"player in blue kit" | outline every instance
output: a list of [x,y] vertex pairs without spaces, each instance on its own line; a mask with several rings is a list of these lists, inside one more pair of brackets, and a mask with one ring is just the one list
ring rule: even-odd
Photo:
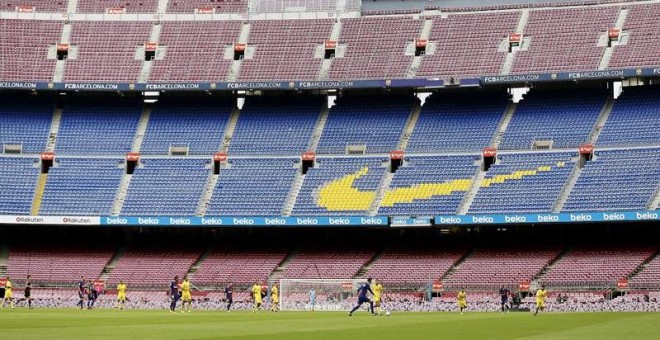
[[509,312],[509,305],[508,301],[510,292],[509,289],[508,289],[503,286],[502,285],[499,291],[499,294],[501,298],[501,313],[505,313],[505,308],[507,313]]
[[180,297],[179,286],[179,280],[178,276],[175,276],[173,281],[170,283],[169,288],[168,295],[169,293],[171,303],[170,304],[170,312],[173,313],[175,312],[177,301],[178,301]]
[[226,300],[226,308],[227,312],[230,312],[230,309],[233,303],[233,290],[232,283],[229,283],[227,287],[225,288]]
[[358,302],[356,306],[349,312],[349,317],[364,303],[368,302],[370,305],[370,310],[372,315],[374,315],[374,308],[373,301],[367,296],[367,292],[374,296],[373,290],[372,292],[370,285],[373,279],[367,278],[367,283],[363,283],[358,289]]
[[84,277],[81,276],[80,280],[78,283],[78,289],[79,301],[76,306],[80,306],[81,311],[84,307],[85,288],[85,284]]

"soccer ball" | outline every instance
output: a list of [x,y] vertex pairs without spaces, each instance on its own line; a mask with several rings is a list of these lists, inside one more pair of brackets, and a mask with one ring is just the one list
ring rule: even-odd
[[390,311],[386,311],[385,315],[388,316],[390,316],[391,312],[390,314]]

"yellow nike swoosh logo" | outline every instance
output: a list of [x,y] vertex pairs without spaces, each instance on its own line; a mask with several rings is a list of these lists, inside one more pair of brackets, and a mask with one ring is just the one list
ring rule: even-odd
[[[354,182],[368,173],[369,167],[364,167],[358,171],[334,180],[322,186],[318,192],[317,205],[330,211],[365,211],[369,209],[377,195],[377,191],[361,191],[353,186]],[[381,202],[381,207],[391,207],[396,204],[411,203],[417,200],[423,200],[438,196],[446,196],[456,192],[467,192],[472,182],[472,178],[462,178],[440,183],[421,183],[407,187],[391,188],[386,191]],[[533,169],[516,171],[508,174],[497,175],[483,180],[481,187],[488,187],[495,184],[501,184],[513,180],[518,180],[552,170],[553,166],[545,165]],[[557,162],[555,167],[564,167],[566,162]]]

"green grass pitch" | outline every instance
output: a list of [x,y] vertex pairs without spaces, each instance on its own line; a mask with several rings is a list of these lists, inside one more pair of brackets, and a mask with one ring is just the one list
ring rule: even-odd
[[119,310],[36,309],[2,309],[0,313],[0,339],[122,339],[126,340],[161,339],[361,339],[485,339],[657,339],[660,333],[660,313],[547,313],[535,317],[528,313],[467,313],[463,315],[455,313],[417,313],[395,312],[390,316],[372,317],[362,310],[351,317],[342,312],[262,312],[254,314],[250,312],[193,311],[189,314],[171,314],[165,311]]

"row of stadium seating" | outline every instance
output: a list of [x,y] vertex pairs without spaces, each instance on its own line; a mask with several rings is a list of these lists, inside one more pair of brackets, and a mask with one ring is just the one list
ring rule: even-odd
[[[622,28],[625,44],[613,46],[607,69],[657,67],[660,62],[654,42],[654,22],[660,15],[660,4],[630,4],[620,5],[570,8],[531,9],[523,29],[524,45],[512,58],[507,58],[506,37],[515,31],[523,15],[521,10],[499,12],[451,13],[446,17],[430,17],[429,52],[421,58],[420,66],[413,66],[414,41],[423,34],[426,18],[415,16],[369,16],[340,19],[341,29],[337,42],[341,51],[331,64],[326,77],[333,80],[371,78],[442,77],[463,77],[504,74],[523,74],[536,72],[597,71],[607,47],[602,42],[608,29],[615,26],[622,10],[628,11]],[[229,79],[233,54],[225,54],[240,38],[243,23],[239,21],[165,21],[160,23],[159,52],[153,62],[148,82],[214,82],[230,80],[317,80],[326,78],[321,71],[323,63],[323,43],[330,38],[334,23],[327,19],[303,20],[256,20],[250,24],[250,33],[245,42],[250,49],[233,79]],[[63,79],[67,81],[108,82],[112,81],[133,83],[139,81],[143,57],[136,51],[151,38],[152,22],[92,21],[76,21],[71,24],[70,44],[75,52],[65,63]],[[62,22],[3,19],[0,23],[0,32],[7,37],[0,40],[0,48],[13,51],[0,56],[1,63],[17,66],[2,68],[0,79],[19,81],[52,81],[55,68],[55,59],[45,59],[62,34]],[[508,62],[510,71],[504,71]]]
[[554,287],[611,287],[621,278],[629,277],[632,288],[657,288],[659,283],[657,249],[645,247],[605,247],[579,246],[563,251],[559,248],[479,248],[466,253],[466,249],[389,249],[379,252],[372,250],[310,248],[291,252],[273,249],[254,251],[247,249],[213,249],[209,251],[172,249],[167,251],[150,248],[131,248],[115,254],[107,249],[87,249],[67,250],[56,248],[10,248],[7,274],[15,280],[23,280],[28,272],[38,284],[75,282],[80,276],[90,279],[99,278],[106,265],[114,258],[112,267],[104,276],[111,287],[121,280],[134,287],[159,287],[176,275],[181,277],[190,271],[193,281],[200,286],[220,286],[230,282],[240,285],[248,285],[255,281],[265,280],[281,265],[277,278],[326,279],[338,278],[375,277],[390,285],[424,286],[431,280],[442,278],[444,286],[451,291],[465,287],[474,290],[490,290],[500,285],[517,286],[520,281],[534,279]]
[[[475,164],[476,156],[412,156],[405,159],[406,164],[397,171],[379,201],[374,201],[387,172],[387,159],[376,157],[352,157],[320,158],[302,179],[301,188],[292,207],[293,216],[364,216],[374,211],[389,216],[455,214],[469,191],[478,168]],[[177,215],[190,216],[197,214],[208,182],[212,191],[205,211],[207,216],[282,216],[300,166],[296,159],[276,158],[242,158],[232,160],[212,179],[210,160],[177,158],[162,159],[143,159],[130,179],[125,200],[119,214],[126,216]],[[574,166],[570,153],[538,153],[505,154],[486,172],[467,213],[552,212]],[[562,211],[617,211],[647,209],[660,182],[660,149],[597,151],[596,158],[584,167]],[[124,171],[122,159],[61,158],[57,160],[48,175],[39,213],[43,215],[110,215]],[[37,158],[2,157],[3,180],[2,192],[6,197],[0,205],[0,211],[5,214],[30,214],[39,172]]]
[[[159,0],[77,0],[76,12],[81,13],[104,13],[111,8],[124,8],[127,13],[156,13],[158,10]],[[165,13],[195,13],[196,9],[201,8],[212,8],[215,13],[243,13],[247,12],[248,6],[248,0],[172,0],[167,2],[168,5]],[[65,13],[69,11],[69,0],[0,0],[0,10],[12,12],[17,10],[18,6],[33,7],[35,12],[56,12]]]
[[[588,140],[595,130],[601,130],[596,145],[606,147],[655,146],[660,138],[659,100],[656,86],[628,88],[615,100],[608,119],[603,126],[595,126],[608,97],[604,92],[588,90],[564,91],[532,91],[518,104],[504,133],[496,131],[507,110],[505,94],[473,92],[462,93],[442,92],[433,94],[422,107],[405,149],[412,153],[475,152],[493,144],[496,136],[502,137],[498,150],[529,150],[538,142],[549,142],[554,149],[574,149]],[[207,96],[193,99],[169,98],[146,108],[150,112],[141,145],[133,145],[139,134],[140,117],[145,108],[136,99],[120,98],[87,98],[72,100],[60,106],[61,120],[54,144],[57,155],[122,155],[134,149],[146,155],[167,155],[171,146],[186,146],[190,155],[210,155],[222,149],[234,104],[228,99]],[[248,97],[240,113],[228,150],[230,155],[284,155],[297,156],[311,148],[316,126],[325,107],[325,99],[321,97],[284,96],[280,97]],[[364,146],[366,154],[383,153],[398,149],[409,119],[418,100],[413,96],[392,95],[386,96],[346,95],[338,98],[329,112],[315,151],[319,154],[346,154],[348,146]],[[4,95],[5,104],[0,110],[0,144],[22,144],[22,154],[35,154],[44,151],[51,137],[49,132],[55,106],[42,96],[18,96],[18,101]]]

